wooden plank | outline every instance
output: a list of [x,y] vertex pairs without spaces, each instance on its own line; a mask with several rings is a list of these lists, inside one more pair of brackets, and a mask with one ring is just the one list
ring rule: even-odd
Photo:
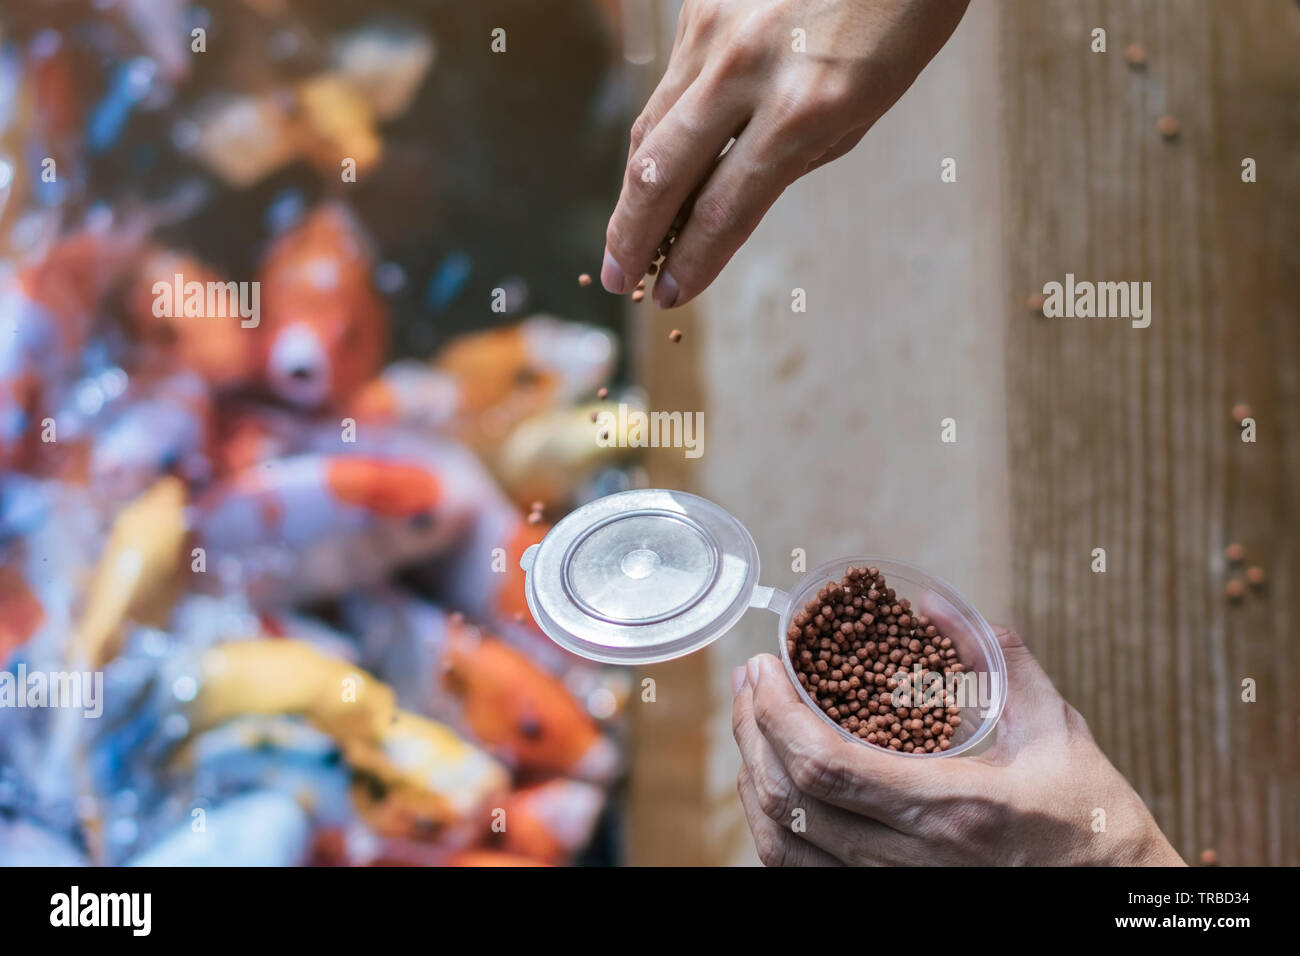
[[[1100,744],[1143,795],[1179,851],[1192,862],[1211,849],[1226,864],[1300,864],[1300,811],[1296,797],[1300,704],[1286,691],[1300,659],[1293,630],[1300,618],[1300,570],[1295,539],[1300,468],[1300,339],[1295,275],[1300,275],[1300,110],[1300,71],[1295,66],[1300,10],[1290,3],[1026,1],[1001,5],[1008,286],[1007,378],[1015,617],[1062,691],[1086,715]],[[1145,330],[1119,320],[1047,319],[1030,315],[1024,297],[1068,273],[1090,280],[1150,280],[1154,320]],[[1225,546],[1236,539],[1270,575],[1270,584],[1235,607],[1225,600]],[[1259,424],[1259,442],[1243,444],[1229,409],[1248,401]],[[1178,118],[1182,134],[1169,142],[1155,128],[1165,112]],[[1144,70],[1125,64],[1124,46],[1136,41],[1147,51]],[[1249,676],[1258,682],[1258,703],[1241,702],[1241,681]],[[1107,29],[1108,53],[1089,51],[1092,28]],[[1259,182],[1241,182],[1241,159],[1257,160]],[[1106,548],[1108,572],[1093,574],[1090,551]]]

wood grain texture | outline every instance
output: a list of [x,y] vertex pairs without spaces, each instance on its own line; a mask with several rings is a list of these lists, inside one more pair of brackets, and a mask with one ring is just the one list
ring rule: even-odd
[[[1300,706],[1292,692],[1300,660],[1300,555],[1296,543],[1300,482],[1300,220],[1300,7],[1291,2],[1026,0],[1002,5],[1002,91],[1008,279],[1007,385],[1015,618],[1059,687],[1087,718],[1099,743],[1140,792],[1175,845],[1190,863],[1211,849],[1224,864],[1300,864]],[[1023,298],[1069,272],[1088,280],[1150,280],[1154,320],[1145,330],[1116,319],[1046,319],[1029,313]],[[1229,566],[1223,548],[1236,540],[1269,575],[1269,585],[1234,606],[1224,598],[1225,582],[1243,570]],[[1258,424],[1258,442],[1243,443],[1230,409],[1247,401]],[[1178,118],[1182,134],[1168,142],[1155,129],[1165,112]],[[1136,41],[1147,51],[1144,70],[1126,65],[1123,48]],[[1090,53],[1090,30],[1107,29],[1108,53]],[[1106,548],[1108,572],[1091,573],[1091,550]],[[1257,160],[1258,183],[1241,182],[1242,158]],[[1257,681],[1257,703],[1241,701],[1244,678]]]

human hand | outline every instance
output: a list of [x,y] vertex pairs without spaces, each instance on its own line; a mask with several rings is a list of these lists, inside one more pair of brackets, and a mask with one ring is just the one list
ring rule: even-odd
[[[777,657],[759,654],[734,674],[733,731],[743,758],[737,786],[761,861],[771,865],[1183,865],[1139,797],[1098,748],[1079,713],[1064,700],[1015,632],[1000,628],[996,630],[1008,667],[1008,696],[993,746],[977,756],[936,759],[912,758],[844,739],[804,703]],[[1098,819],[1105,819],[1104,832],[1093,830]]]
[[[968,0],[684,0],[668,70],[632,128],[628,164],[620,198],[609,223],[601,280],[610,293],[631,293],[672,231],[676,235],[654,283],[654,301],[663,308],[684,304],[706,288],[750,234],[779,195],[793,180],[849,151],[904,92],[951,34]],[[733,136],[736,142],[719,158]]]

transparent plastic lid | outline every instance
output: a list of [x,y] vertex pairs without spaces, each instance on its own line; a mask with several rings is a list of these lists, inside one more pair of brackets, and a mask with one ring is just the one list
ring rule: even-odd
[[731,628],[752,603],[761,604],[768,589],[757,588],[759,565],[758,551],[748,531],[730,514],[708,500],[684,492],[652,489],[627,491],[598,499],[570,513],[522,556],[528,604],[536,622],[554,642],[581,656],[606,663],[637,664],[674,659],[707,645]]

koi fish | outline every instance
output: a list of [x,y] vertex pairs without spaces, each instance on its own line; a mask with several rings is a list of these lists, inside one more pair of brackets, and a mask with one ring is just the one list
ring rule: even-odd
[[507,754],[526,772],[565,774],[600,782],[611,780],[618,770],[618,753],[561,683],[520,652],[499,640],[484,638],[477,641],[450,640],[444,660],[443,686],[463,704],[465,722],[476,739],[489,749]]
[[157,381],[137,385],[134,394],[122,410],[98,430],[91,440],[89,460],[89,481],[98,495],[109,500],[122,500],[139,493],[158,474],[174,470],[190,478],[203,477],[210,467],[205,454],[212,408],[208,391],[201,379],[193,373],[182,372]]
[[203,780],[203,796],[216,801],[250,790],[274,790],[291,797],[311,815],[313,827],[348,826],[356,819],[350,791],[350,772],[337,741],[300,718],[289,715],[241,715],[192,739],[170,764],[171,771],[184,770],[191,778]]
[[263,93],[248,95],[219,94],[207,97],[200,102],[191,118],[197,133],[193,149],[195,158],[228,185],[240,189],[251,186],[294,160],[300,152],[298,132],[293,117],[294,101],[273,90]]
[[371,274],[372,262],[364,236],[354,218],[340,203],[322,205],[274,243],[263,266],[261,284],[263,318],[259,331],[260,363],[270,389],[282,399],[303,409],[340,405],[380,369],[387,347],[387,307],[374,287]]
[[118,654],[121,644],[123,626],[129,618],[159,618],[175,598],[188,530],[184,512],[187,496],[185,486],[177,477],[164,477],[122,511],[114,521],[90,584],[85,609],[73,636],[69,650],[69,663],[83,663],[91,669],[101,669]]
[[361,93],[343,77],[327,72],[309,77],[295,86],[298,114],[296,128],[302,154],[320,168],[333,175],[338,175],[340,157],[350,157],[355,163],[357,176],[365,175],[377,165],[383,153],[383,141],[376,128],[376,119],[370,104]]
[[235,641],[210,649],[200,657],[197,681],[198,692],[188,710],[191,732],[200,732],[246,714],[298,714],[341,743],[360,739],[376,745],[396,718],[396,700],[391,688],[345,661],[327,656],[307,643],[286,639]]
[[128,866],[149,867],[202,866],[292,866],[302,863],[308,855],[311,841],[311,827],[308,813],[291,796],[272,790],[248,792],[205,812],[203,828],[196,828],[189,816],[160,840],[127,862]]
[[488,459],[490,468],[508,495],[523,508],[539,500],[548,511],[566,509],[573,504],[579,488],[596,473],[628,458],[634,452],[629,449],[626,434],[609,436],[608,440],[597,442],[597,433],[603,429],[592,422],[601,411],[617,411],[617,407],[606,402],[577,407],[553,410],[528,418],[517,425]]
[[528,547],[541,541],[550,526],[545,523],[530,524],[513,504],[493,487],[491,498],[486,498],[477,510],[472,526],[453,548],[448,549],[421,570],[432,595],[443,605],[459,610],[512,643],[527,648],[530,654],[558,673],[580,660],[557,646],[537,627],[527,607],[524,572],[518,562]]
[[351,796],[360,821],[397,848],[406,838],[421,844],[435,838],[444,846],[468,843],[487,823],[487,808],[505,792],[509,780],[502,765],[441,723],[396,708],[394,693],[387,685],[345,661],[334,660],[306,644],[290,640],[248,640],[223,645],[203,653],[198,670],[197,695],[186,710],[192,733],[199,733],[249,715],[297,715],[336,740],[352,775]]
[[342,608],[346,620],[357,631],[367,652],[384,672],[394,674],[395,687],[404,706],[431,714],[457,728],[505,763],[525,773],[560,773],[595,780],[609,780],[618,769],[615,749],[562,683],[522,653],[498,639],[481,635],[478,629],[428,603],[393,589],[351,595]]
[[611,375],[617,356],[614,337],[605,330],[544,315],[538,315],[511,326],[463,335],[449,342],[435,357],[434,368],[455,380],[461,391],[456,436],[477,449],[501,441],[519,421],[548,408],[569,404],[599,387]]
[[209,561],[234,567],[256,605],[283,605],[302,598],[341,593],[354,586],[367,584],[412,561],[434,554],[458,538],[471,519],[473,502],[461,497],[461,487],[450,477],[411,460],[344,455],[307,454],[264,462],[211,489],[198,503],[196,522],[199,543],[207,549]]
[[509,853],[551,864],[560,864],[571,858],[589,842],[605,801],[604,792],[598,787],[580,781],[556,779],[514,791],[503,804],[506,825],[501,837],[501,848]]
[[359,422],[383,425],[400,425],[432,432],[448,429],[454,422],[460,410],[460,389],[450,376],[439,372],[418,361],[404,360],[388,366],[356,394],[349,408],[349,414]]
[[298,415],[277,407],[228,401],[223,404],[223,413],[215,420],[212,456],[213,473],[219,478],[228,478],[268,461],[302,451],[302,423]]
[[353,799],[361,818],[379,835],[392,838],[408,837],[420,841],[436,838],[445,846],[468,841],[488,824],[488,808],[505,792],[509,779],[503,766],[444,725],[406,711],[399,711],[382,733],[377,744],[361,740],[344,741],[345,756],[354,773]]
[[430,36],[408,26],[397,30],[383,23],[366,25],[341,37],[334,45],[331,59],[338,76],[350,84],[369,105],[378,119],[387,121],[405,113],[437,56],[435,46]]

